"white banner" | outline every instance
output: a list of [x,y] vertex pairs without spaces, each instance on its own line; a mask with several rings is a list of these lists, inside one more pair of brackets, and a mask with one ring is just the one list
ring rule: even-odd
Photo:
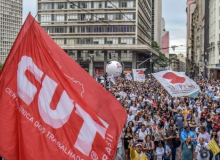
[[156,73],[152,73],[152,74],[161,84],[168,92],[172,97],[192,96],[195,97],[193,96],[197,95],[200,90],[200,87],[191,79],[185,75],[185,72],[177,72],[169,70],[165,71],[163,71]]
[[145,75],[144,71],[147,69],[145,68],[141,69],[133,69],[132,68],[133,72],[134,81],[143,82],[145,81]]

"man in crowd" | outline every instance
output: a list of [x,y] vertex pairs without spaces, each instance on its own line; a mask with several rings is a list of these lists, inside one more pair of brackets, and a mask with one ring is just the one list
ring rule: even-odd
[[130,154],[131,160],[147,160],[147,159],[146,155],[142,152],[142,143],[135,142],[131,148],[130,149]]
[[184,118],[184,117],[182,113],[182,110],[178,110],[178,114],[174,117],[174,119],[175,120],[177,127],[178,125],[179,131],[180,134],[183,128]]
[[179,160],[196,160],[195,155],[196,157],[195,150],[195,144],[192,143],[191,138],[190,136],[187,136],[187,139],[181,143],[181,144],[178,156],[179,158]]
[[173,128],[175,126],[172,124],[169,125],[169,129],[165,134],[165,138],[164,139],[167,143],[167,144],[170,148],[172,152],[172,160],[175,160],[176,152],[176,148],[174,146],[173,141],[176,137],[176,133]]
[[195,145],[196,143],[197,138],[194,132],[190,131],[190,127],[187,125],[186,124],[182,132],[181,133],[181,141],[186,141],[187,137],[191,136],[190,137],[190,139]]

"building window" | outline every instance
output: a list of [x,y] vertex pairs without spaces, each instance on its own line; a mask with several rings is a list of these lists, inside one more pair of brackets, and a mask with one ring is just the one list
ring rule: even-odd
[[64,15],[54,15],[54,21],[65,21]]
[[64,33],[64,27],[55,27],[55,33]]
[[127,9],[127,2],[125,1],[120,2],[122,3],[122,7],[126,7]]
[[39,9],[44,10],[52,9],[52,4],[50,3],[41,3],[43,4],[39,4]]
[[41,16],[41,20],[40,21],[42,22],[46,22],[51,21],[51,15],[39,15]]
[[65,3],[54,3],[54,9],[65,9]]
[[119,2],[112,2],[112,0],[110,4],[110,2],[107,2],[107,8],[113,8],[117,7],[118,9],[119,5]]
[[93,44],[104,44],[104,38],[93,38]]
[[133,20],[134,18],[134,14],[132,13],[126,13],[128,14],[123,14],[122,16],[122,20]]
[[105,18],[105,14],[98,14],[94,15],[94,20],[104,20]]
[[69,33],[75,33],[75,27],[71,26],[69,28]]
[[94,8],[105,8],[105,2],[94,2]]
[[121,38],[121,44],[133,44],[133,38],[129,37],[130,38],[124,37],[126,38]]
[[107,44],[118,44],[118,38],[107,38]]
[[68,22],[69,21],[73,21],[78,19],[78,15],[76,14],[69,14],[71,15],[67,15]]

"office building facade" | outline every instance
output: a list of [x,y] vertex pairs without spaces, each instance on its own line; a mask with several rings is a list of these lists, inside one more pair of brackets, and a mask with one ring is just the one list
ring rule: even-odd
[[22,10],[23,0],[1,0],[0,5],[0,63],[4,63],[7,57],[20,29],[22,24]]
[[[91,75],[103,74],[106,65],[108,61],[114,60],[122,62],[125,71],[131,71],[132,68],[136,68],[138,64],[150,56],[151,47],[151,0],[125,0],[103,1],[99,0],[77,1],[54,0],[52,1],[38,0],[38,21],[45,30],[63,50],[79,63],[85,70],[89,71]],[[145,67],[150,63],[146,63],[140,67]],[[157,53],[153,51],[153,55]]]
[[162,18],[162,0],[152,0],[152,33],[151,37],[152,35],[152,40],[157,42],[160,47],[162,47],[162,20],[161,22]]

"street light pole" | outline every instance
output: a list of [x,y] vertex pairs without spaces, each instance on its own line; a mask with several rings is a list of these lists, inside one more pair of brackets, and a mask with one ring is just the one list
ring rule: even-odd
[[144,61],[137,65],[138,70],[140,68],[138,67],[149,60],[151,60],[151,58],[149,58],[145,60]]

